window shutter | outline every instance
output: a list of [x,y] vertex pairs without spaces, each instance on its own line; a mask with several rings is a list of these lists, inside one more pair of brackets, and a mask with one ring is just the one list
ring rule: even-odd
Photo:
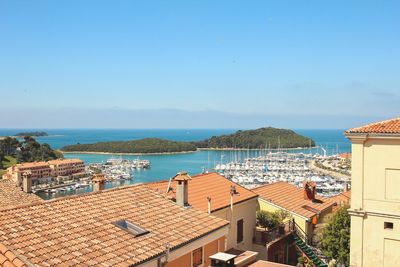
[[239,243],[243,241],[243,219],[241,219],[237,221],[237,243]]
[[194,250],[192,254],[194,255],[192,255],[193,261],[193,267],[195,267],[201,265],[203,261],[202,256],[202,247],[199,248]]

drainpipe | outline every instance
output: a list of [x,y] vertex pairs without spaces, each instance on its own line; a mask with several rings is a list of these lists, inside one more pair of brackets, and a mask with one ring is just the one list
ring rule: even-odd
[[208,214],[211,214],[211,197],[209,196],[207,197],[208,203]]
[[163,267],[167,265],[170,251],[170,244],[167,242],[165,245],[165,251],[157,260],[157,267]]
[[230,206],[232,213],[233,211],[233,194],[231,194],[230,202]]

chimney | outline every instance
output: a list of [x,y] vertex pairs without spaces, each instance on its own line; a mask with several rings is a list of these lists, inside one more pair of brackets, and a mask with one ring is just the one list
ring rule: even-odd
[[180,172],[171,179],[177,181],[176,194],[176,202],[179,206],[184,207],[185,207],[189,206],[188,199],[188,181],[192,179],[191,178],[188,174],[187,172]]
[[347,182],[345,182],[343,190],[343,192],[348,192],[349,190],[349,186]]
[[236,187],[235,185],[231,185],[230,189],[231,201],[230,200],[231,211],[233,211],[233,206],[234,202],[233,197],[237,195],[241,195],[239,194],[241,193],[237,192]]
[[314,182],[304,181],[303,184],[303,193],[305,201],[306,200],[311,200],[311,201],[315,199],[315,188],[316,186]]
[[104,190],[105,186],[105,180],[106,182],[105,175],[101,173],[97,173],[99,174],[94,174],[92,179],[93,185],[93,191],[96,192]]
[[26,193],[31,193],[32,191],[32,185],[31,172],[29,171],[22,173],[23,179],[22,183],[23,185],[23,191]]

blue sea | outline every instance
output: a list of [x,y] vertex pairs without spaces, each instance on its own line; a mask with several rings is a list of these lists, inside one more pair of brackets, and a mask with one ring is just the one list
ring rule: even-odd
[[[235,129],[136,129],[39,129],[48,132],[49,136],[41,137],[37,137],[38,142],[47,143],[54,149],[59,149],[66,145],[81,143],[91,143],[105,141],[119,141],[132,140],[151,137],[182,141],[196,141],[205,139],[214,136],[235,133]],[[203,151],[181,154],[155,155],[136,156],[130,155],[122,155],[121,157],[128,159],[134,159],[138,158],[151,160],[151,168],[147,170],[136,170],[133,174],[134,177],[132,181],[124,181],[106,184],[108,188],[117,186],[128,183],[138,183],[163,180],[168,179],[179,171],[188,171],[191,175],[199,173],[205,170],[210,170],[218,163],[231,161],[236,158],[243,159],[249,156],[256,156],[264,152],[251,150],[251,151],[244,150],[242,151]],[[307,137],[314,139],[318,145],[323,147],[329,154],[333,154],[350,151],[351,145],[349,141],[343,134],[344,129],[330,130],[306,130],[297,129],[296,132]],[[120,157],[119,155],[89,154],[84,154],[76,153],[74,154],[65,154],[65,158],[79,158],[88,163],[102,162],[112,157]],[[0,129],[0,136],[14,135],[23,131],[31,131],[37,129]],[[321,149],[317,148],[313,148],[311,153],[323,153]],[[309,149],[292,151],[310,153]],[[86,192],[92,189],[85,189]]]

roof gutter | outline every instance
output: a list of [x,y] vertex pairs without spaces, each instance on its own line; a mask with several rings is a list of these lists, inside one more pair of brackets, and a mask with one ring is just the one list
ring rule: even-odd
[[350,139],[365,139],[365,140],[373,138],[376,139],[398,139],[400,138],[400,134],[396,133],[357,133],[345,132],[345,136],[346,136]]
[[[258,195],[252,197],[245,199],[244,199],[240,201],[234,202],[233,205],[236,206],[234,205],[240,204],[246,201],[251,200],[255,198],[258,198]],[[212,209],[211,212],[211,213],[222,210],[226,208],[230,207],[230,204],[227,205],[216,209]]]
[[307,221],[311,218],[307,217],[304,216],[289,210],[278,205],[264,199],[260,197],[259,199],[263,201],[264,202],[268,202],[266,203],[270,204],[275,207],[286,211],[304,219]]

